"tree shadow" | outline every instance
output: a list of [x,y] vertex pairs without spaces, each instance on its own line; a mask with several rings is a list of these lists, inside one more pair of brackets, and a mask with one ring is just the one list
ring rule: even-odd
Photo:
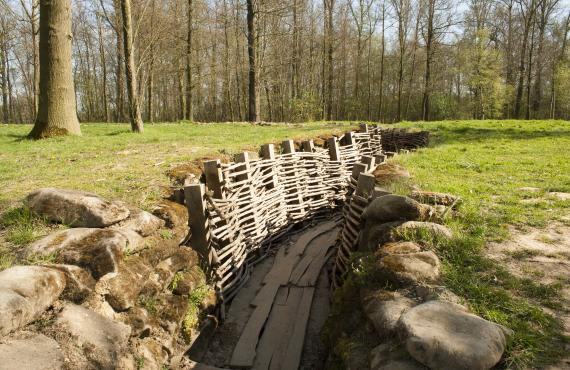
[[104,134],[104,136],[116,136],[132,132],[129,130],[117,130],[115,131]]
[[12,141],[16,142],[19,142],[31,140],[28,136],[28,134],[19,134],[9,133],[5,135],[3,135],[9,138],[13,138],[14,140]]
[[432,146],[445,144],[464,143],[483,142],[495,140],[516,140],[518,141],[548,138],[556,139],[561,138],[566,138],[570,139],[570,124],[567,129],[552,129],[554,130],[545,129],[505,128],[484,128],[462,127],[453,128],[445,127],[423,127],[433,134]]

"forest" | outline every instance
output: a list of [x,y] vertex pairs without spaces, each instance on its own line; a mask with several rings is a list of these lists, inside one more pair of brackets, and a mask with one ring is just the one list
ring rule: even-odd
[[[567,44],[570,25],[570,6],[566,0],[285,0],[83,0],[71,2],[72,20],[72,68],[77,116],[80,122],[127,122],[132,112],[146,122],[181,121],[260,121],[363,120],[387,122],[410,120],[483,119],[570,119],[570,61]],[[0,0],[0,47],[1,121],[7,123],[33,123],[38,110],[40,86],[40,0]]]

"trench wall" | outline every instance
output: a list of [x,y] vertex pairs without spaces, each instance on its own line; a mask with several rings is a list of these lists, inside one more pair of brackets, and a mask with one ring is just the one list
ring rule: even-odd
[[343,230],[335,270],[335,281],[346,270],[349,254],[356,244],[359,217],[363,208],[374,189],[374,177],[369,173],[386,158],[382,148],[382,129],[361,124],[359,132],[348,132],[341,136],[330,138],[323,147],[316,146],[312,140],[301,142],[298,149],[292,140],[282,141],[280,153],[272,143],[261,146],[259,158],[252,159],[248,152],[237,154],[234,162],[226,163],[216,160],[203,162],[205,183],[191,184],[184,187],[185,202],[188,208],[191,232],[190,245],[201,254],[208,263],[217,280],[218,293],[223,300],[229,300],[247,280],[251,266],[268,252],[274,242],[285,234],[295,225],[306,220],[323,217],[332,211],[341,209],[352,222],[348,222],[350,229]]

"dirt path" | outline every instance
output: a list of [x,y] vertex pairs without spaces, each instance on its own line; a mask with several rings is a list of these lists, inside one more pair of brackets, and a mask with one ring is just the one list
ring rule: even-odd
[[[544,229],[529,228],[522,231],[512,227],[510,230],[512,238],[506,242],[490,244],[488,250],[489,256],[497,261],[511,273],[520,278],[531,279],[535,282],[547,286],[557,287],[558,295],[550,298],[551,304],[546,304],[537,300],[536,304],[540,305],[544,311],[550,313],[562,323],[566,335],[570,336],[570,214],[560,222],[552,222]],[[558,364],[548,369],[570,369],[570,354]]]
[[266,259],[255,267],[249,280],[236,296],[228,309],[226,319],[214,335],[207,351],[201,359],[193,359],[205,364],[222,368],[283,369],[321,369],[326,358],[326,350],[320,338],[320,332],[328,315],[330,303],[328,273],[324,265],[330,258],[338,231],[335,222],[325,222],[294,236],[291,240],[276,248],[277,254]]

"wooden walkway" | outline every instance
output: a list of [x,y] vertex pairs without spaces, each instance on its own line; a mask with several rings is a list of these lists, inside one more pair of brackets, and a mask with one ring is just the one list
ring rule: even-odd
[[315,285],[323,267],[331,255],[339,230],[335,222],[331,221],[322,223],[300,235],[296,242],[290,246],[279,249],[271,269],[263,280],[263,285],[250,304],[254,309],[233,351],[228,367],[262,370],[298,370],[301,359],[306,331],[315,291]]

